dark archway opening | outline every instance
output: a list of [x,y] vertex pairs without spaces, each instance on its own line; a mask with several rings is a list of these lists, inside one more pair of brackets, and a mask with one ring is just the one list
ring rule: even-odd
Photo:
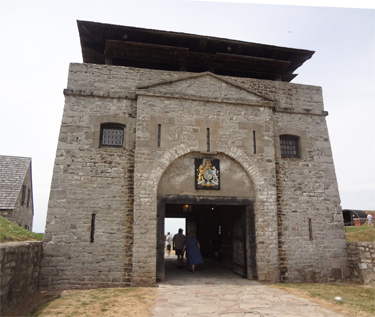
[[[211,263],[231,270],[235,273],[243,277],[250,279],[257,279],[256,268],[255,223],[252,199],[226,197],[168,196],[170,195],[159,196],[158,206],[159,232],[164,229],[159,226],[163,225],[165,218],[186,218],[186,234],[191,231],[199,240],[201,247],[201,252],[204,259],[205,263]],[[165,274],[165,270],[164,253],[160,250],[165,247],[160,244],[158,255],[157,276],[158,281],[164,280]]]

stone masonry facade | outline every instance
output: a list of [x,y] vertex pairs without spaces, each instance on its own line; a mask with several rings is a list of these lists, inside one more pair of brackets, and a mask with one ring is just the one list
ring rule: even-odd
[[0,279],[1,287],[0,298],[1,316],[5,316],[9,310],[23,304],[22,303],[23,301],[37,290],[40,270],[40,262],[42,255],[42,242],[36,241],[28,241],[24,242],[9,242],[0,244],[0,266],[1,270]]
[[373,242],[348,242],[348,258],[349,262],[350,272],[351,281],[356,283],[375,286],[375,246]]
[[[157,240],[157,199],[158,185],[166,169],[179,158],[189,155],[225,156],[239,164],[253,183],[255,195],[254,199],[257,275],[260,282],[325,282],[349,276],[345,235],[337,183],[320,87],[273,81],[215,75],[211,73],[194,73],[91,64],[70,64],[68,86],[65,90],[65,104],[55,161],[46,226],[40,283],[41,288],[84,288],[141,285],[156,285]],[[123,147],[100,147],[101,125],[107,123],[125,125],[125,142]],[[280,151],[280,135],[291,135],[299,137],[300,158],[282,158]],[[207,151],[206,129],[210,129],[210,150]],[[161,139],[158,145],[158,125],[161,129]]]

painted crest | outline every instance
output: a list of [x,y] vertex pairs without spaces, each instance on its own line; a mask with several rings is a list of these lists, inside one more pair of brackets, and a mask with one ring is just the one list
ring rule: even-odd
[[195,158],[195,172],[196,176],[195,187],[197,189],[214,189],[216,190],[220,189],[220,172],[219,159]]

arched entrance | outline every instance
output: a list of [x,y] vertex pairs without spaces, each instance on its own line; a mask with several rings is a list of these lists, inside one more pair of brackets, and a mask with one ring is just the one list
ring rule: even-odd
[[170,217],[186,218],[186,232],[192,231],[197,237],[200,242],[202,255],[206,260],[214,261],[223,266],[231,269],[236,273],[246,278],[253,279],[257,278],[256,261],[255,228],[255,215],[254,211],[255,193],[253,184],[248,175],[238,163],[224,154],[216,154],[214,158],[220,160],[220,190],[214,190],[196,189],[194,185],[197,174],[194,164],[196,158],[208,157],[198,153],[189,153],[177,159],[170,164],[163,174],[158,185],[158,192],[157,217],[158,221],[157,236],[158,245],[157,252],[157,281],[163,281],[165,277],[164,252],[164,219]]

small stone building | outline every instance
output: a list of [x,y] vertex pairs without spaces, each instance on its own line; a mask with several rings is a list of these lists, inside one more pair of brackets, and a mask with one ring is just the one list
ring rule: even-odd
[[245,278],[271,282],[315,282],[339,279],[348,275],[346,242],[338,188],[323,104],[321,87],[289,83],[295,76],[294,71],[313,55],[312,51],[272,46],[218,38],[78,21],[84,63],[70,64],[67,87],[64,91],[65,104],[55,160],[46,225],[40,284],[44,288],[78,288],[152,285],[165,278],[164,255],[164,219],[170,217],[186,218],[186,232],[191,231],[200,240],[203,257],[211,260],[219,251],[222,264]]
[[0,156],[0,216],[1,216],[28,230],[32,230],[34,210],[33,205],[33,196],[32,175],[31,158],[24,157]]

